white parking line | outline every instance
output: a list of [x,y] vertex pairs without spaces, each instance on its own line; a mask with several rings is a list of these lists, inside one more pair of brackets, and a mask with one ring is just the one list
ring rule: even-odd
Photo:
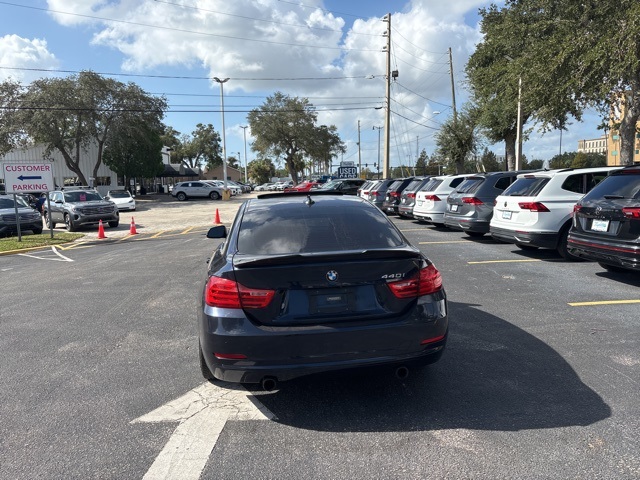
[[60,261],[73,262],[75,261],[59,253],[55,246],[51,246],[52,251],[60,258],[55,258],[43,257],[32,254],[18,254],[19,256],[23,256],[37,259],[53,261]]

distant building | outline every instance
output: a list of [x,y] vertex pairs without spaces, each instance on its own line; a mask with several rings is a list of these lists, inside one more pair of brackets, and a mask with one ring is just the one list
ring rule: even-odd
[[607,135],[603,135],[602,137],[594,139],[578,140],[578,153],[600,153],[606,155],[607,151]]
[[[201,179],[212,180],[224,180],[223,165],[218,166],[218,167],[211,169],[205,166],[202,174],[201,175]],[[227,165],[227,180],[235,181],[236,182],[244,180],[244,173],[239,169]]]

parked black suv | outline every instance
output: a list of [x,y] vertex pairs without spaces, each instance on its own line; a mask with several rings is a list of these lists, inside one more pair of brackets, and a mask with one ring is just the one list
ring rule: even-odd
[[575,206],[573,222],[568,238],[567,249],[574,256],[596,261],[605,269],[611,271],[640,270],[640,165],[622,168],[612,173],[582,198]]
[[398,214],[398,209],[402,193],[406,188],[416,177],[406,177],[408,178],[398,179],[389,186],[381,208],[384,213],[391,214]]
[[115,203],[102,198],[96,190],[76,188],[50,192],[50,203],[51,211],[48,211],[47,203],[44,204],[44,215],[47,227],[55,228],[56,223],[64,223],[67,231],[76,231],[79,227],[87,225],[98,224],[100,220],[107,222],[109,226],[114,228],[119,225],[119,212]]

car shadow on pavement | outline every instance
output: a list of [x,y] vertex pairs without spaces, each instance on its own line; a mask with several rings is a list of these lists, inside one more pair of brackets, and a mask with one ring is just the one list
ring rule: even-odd
[[608,272],[604,270],[595,273],[596,276],[618,282],[626,284],[632,286],[640,287],[640,276],[638,272],[629,270],[628,272]]
[[280,391],[268,393],[259,391],[259,387],[250,388],[259,400],[276,415],[279,422],[293,427],[322,431],[359,432],[398,431],[425,431],[447,429],[465,429],[511,431],[589,425],[609,417],[612,411],[602,398],[581,381],[579,377],[561,355],[539,339],[508,322],[468,304],[450,302],[450,332],[447,349],[439,362],[422,370],[412,371],[407,379],[399,380],[387,369],[338,375],[315,375],[280,384]]

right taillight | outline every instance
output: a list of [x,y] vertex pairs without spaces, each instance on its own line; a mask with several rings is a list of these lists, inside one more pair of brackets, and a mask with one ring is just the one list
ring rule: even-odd
[[401,299],[417,297],[427,295],[436,292],[442,288],[442,278],[439,272],[432,263],[426,267],[421,269],[418,275],[410,279],[403,279],[398,281],[390,282],[387,284],[392,292],[396,297]]
[[441,199],[436,195],[426,195],[425,198],[425,200],[437,201],[441,201]]
[[543,203],[539,202],[522,202],[518,204],[521,209],[524,210],[528,210],[536,212],[549,212],[549,210]]
[[231,280],[212,276],[208,279],[205,291],[205,303],[210,306],[221,308],[263,308],[269,305],[275,293],[275,290],[256,289],[252,289]]
[[640,207],[624,207],[622,210],[623,215],[624,215],[629,218],[640,219]]
[[465,204],[478,205],[482,205],[483,203],[481,200],[475,197],[463,197],[461,201]]

